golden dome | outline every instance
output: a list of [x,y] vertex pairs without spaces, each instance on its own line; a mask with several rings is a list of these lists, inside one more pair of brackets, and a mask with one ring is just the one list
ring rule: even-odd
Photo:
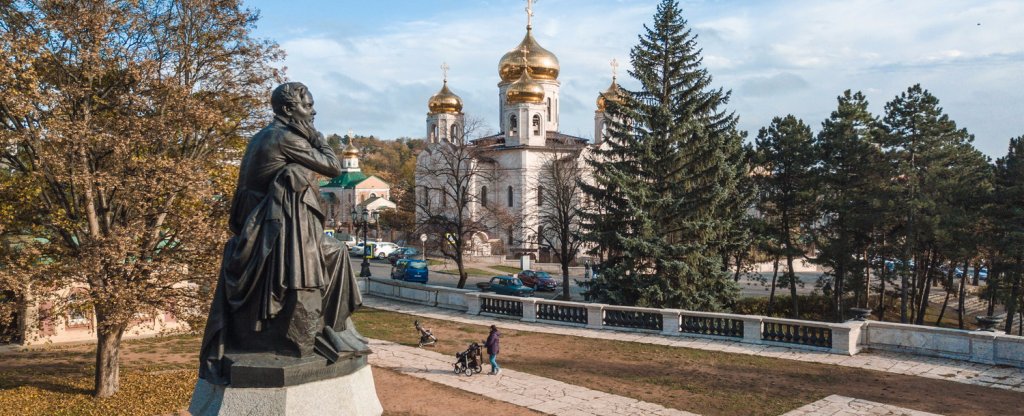
[[503,82],[509,82],[517,79],[522,72],[523,64],[522,59],[524,55],[523,48],[527,51],[530,74],[534,79],[547,80],[556,80],[559,73],[560,67],[556,56],[539,45],[533,37],[529,26],[524,38],[517,47],[505,54],[499,62],[499,74]]
[[347,145],[343,151],[343,158],[358,157],[359,151],[352,143],[353,139],[351,136],[349,136]]
[[529,71],[521,71],[519,78],[508,87],[506,91],[507,103],[541,103],[544,99],[544,92],[543,87],[530,76]]
[[428,106],[430,114],[445,113],[461,113],[463,106],[461,98],[451,92],[447,86],[447,82],[445,79],[442,89],[431,97],[428,102]]
[[613,77],[611,85],[603,92],[599,93],[596,104],[598,111],[604,111],[606,108],[606,101],[612,101],[617,103],[621,103],[623,98],[623,93],[616,82],[615,77]]

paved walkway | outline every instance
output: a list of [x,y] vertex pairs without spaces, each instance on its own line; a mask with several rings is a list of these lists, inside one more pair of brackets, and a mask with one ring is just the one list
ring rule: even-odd
[[397,301],[367,295],[363,298],[365,306],[431,318],[480,325],[488,325],[502,319],[501,327],[525,331],[634,342],[725,352],[830,364],[888,372],[1024,392],[1024,369],[988,365],[948,359],[887,352],[865,352],[852,356],[848,356],[776,346],[758,345],[713,339],[590,329],[541,323],[531,323],[486,316],[476,316],[456,311]]
[[906,416],[939,416],[931,413],[907,409],[875,402],[836,395],[832,395],[823,399],[786,413],[782,416],[813,416],[828,415],[845,416],[849,415]]
[[694,414],[650,403],[598,391],[550,379],[503,368],[499,376],[486,375],[489,366],[485,364],[485,372],[474,376],[454,375],[453,370],[454,357],[429,350],[404,346],[386,341],[371,340],[371,347],[375,352],[369,356],[371,365],[395,370],[409,375],[549,414],[564,416],[624,415],[689,416]]

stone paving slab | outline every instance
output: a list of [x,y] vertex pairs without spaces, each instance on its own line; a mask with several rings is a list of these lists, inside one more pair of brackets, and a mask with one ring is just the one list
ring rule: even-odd
[[812,416],[826,415],[845,416],[849,415],[890,416],[940,416],[936,414],[913,410],[880,403],[837,395],[832,395],[823,399],[786,413],[782,416]]
[[580,415],[592,416],[647,415],[670,416],[696,416],[695,414],[668,408],[655,404],[606,393],[504,368],[498,376],[491,376],[484,373],[471,376],[457,375],[453,372],[454,357],[423,349],[409,347],[381,340],[371,340],[370,345],[374,351],[369,360],[372,366],[392,369],[405,374],[475,393],[545,413],[562,416]]
[[368,295],[362,298],[365,306],[437,319],[485,326],[500,321],[499,326],[516,330],[591,338],[629,341],[715,351],[726,349],[733,353],[829,364],[944,380],[960,383],[1024,392],[1024,369],[988,365],[935,357],[930,357],[882,351],[863,352],[853,356],[848,356],[770,345],[746,344],[734,341],[678,336],[670,336],[608,330],[599,330],[542,323],[533,323],[490,316],[476,316],[457,311],[391,300]]

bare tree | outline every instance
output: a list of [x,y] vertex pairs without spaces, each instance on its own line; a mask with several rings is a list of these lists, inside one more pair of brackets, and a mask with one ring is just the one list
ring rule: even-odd
[[474,236],[488,233],[494,221],[487,207],[486,195],[482,191],[483,187],[493,184],[496,173],[495,163],[481,154],[480,149],[467,139],[482,129],[483,123],[478,119],[470,119],[454,140],[430,144],[420,155],[417,161],[416,208],[418,229],[436,239],[435,247],[445,257],[453,260],[459,271],[458,288],[464,288],[467,278],[465,263],[467,253],[474,249]]
[[583,168],[581,164],[580,151],[575,151],[568,154],[553,154],[545,161],[538,175],[538,183],[543,191],[539,193],[540,202],[537,212],[539,236],[541,244],[549,247],[557,257],[561,267],[563,286],[562,299],[570,300],[569,280],[569,266],[576,257],[584,243],[580,211],[582,204],[582,196],[581,183],[583,179]]

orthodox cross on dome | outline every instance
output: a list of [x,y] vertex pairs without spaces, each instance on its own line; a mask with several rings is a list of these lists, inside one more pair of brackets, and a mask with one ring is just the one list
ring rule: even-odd
[[538,0],[526,0],[527,5],[526,6],[525,10],[527,15],[527,27],[529,30],[532,26],[532,22],[533,10],[532,5]]
[[528,57],[529,50],[524,44],[520,49],[523,55],[522,58],[523,59],[524,71],[529,75],[528,70],[529,72]]
[[446,62],[442,62],[444,63],[441,66],[441,67],[443,74],[443,78],[445,84],[447,81],[447,75],[450,68]]
[[619,65],[618,60],[613,58],[610,62],[610,65],[612,69],[613,81],[616,79],[617,73],[617,69]]

